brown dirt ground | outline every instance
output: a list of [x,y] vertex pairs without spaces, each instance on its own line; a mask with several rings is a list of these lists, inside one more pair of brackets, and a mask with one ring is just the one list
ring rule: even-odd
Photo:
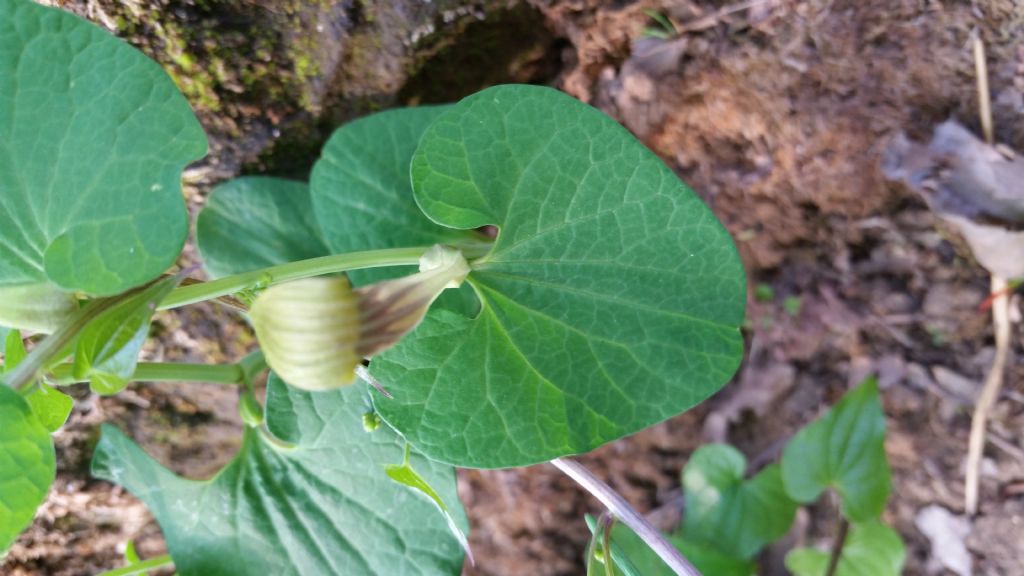
[[[560,39],[561,72],[554,84],[610,113],[635,132],[708,201],[736,238],[754,285],[769,285],[774,296],[749,302],[748,359],[734,382],[698,409],[582,457],[583,461],[665,529],[677,522],[682,504],[678,475],[689,454],[704,441],[729,441],[760,463],[775,457],[782,442],[870,372],[880,375],[889,429],[887,449],[894,471],[894,488],[885,517],[908,542],[907,574],[929,574],[929,544],[914,522],[917,511],[932,503],[962,512],[963,468],[972,400],[993,353],[991,327],[979,308],[989,282],[952,234],[908,191],[883,180],[878,157],[888,138],[899,130],[926,139],[933,125],[952,116],[976,128],[976,97],[968,34],[977,29],[987,43],[998,140],[1024,151],[1024,9],[1008,0],[767,0],[727,14],[731,2],[672,0],[532,0],[550,33]],[[115,565],[122,543],[134,538],[144,556],[163,551],[159,529],[139,503],[116,487],[89,479],[87,468],[99,421],[122,425],[153,454],[179,472],[207,477],[229,458],[239,438],[234,391],[208,386],[139,385],[114,398],[99,399],[82,390],[71,422],[57,437],[60,465],[57,485],[34,525],[18,541],[2,569],[5,574],[87,574]],[[589,537],[581,516],[600,507],[549,465],[505,471],[461,471],[459,487],[474,528],[470,539],[479,563],[468,575],[565,575],[582,573],[580,557]],[[1018,329],[1004,393],[993,416],[982,487],[982,513],[968,542],[978,575],[1024,575],[1024,369],[1019,361]],[[160,316],[150,357],[174,360],[238,359],[252,344],[252,335],[224,310],[203,306]],[[666,48],[679,56],[668,65],[634,56],[632,43],[650,23],[644,9],[663,11],[688,29]],[[834,510],[827,502],[802,514],[785,544],[826,542],[834,529]],[[220,175],[195,170],[190,194],[193,211]],[[762,556],[763,574],[782,574],[780,548]]]

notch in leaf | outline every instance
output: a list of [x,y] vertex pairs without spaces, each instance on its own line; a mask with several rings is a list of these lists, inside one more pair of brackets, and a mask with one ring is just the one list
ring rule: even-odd
[[91,390],[101,395],[109,395],[117,393],[127,385],[135,369],[142,346],[148,335],[151,320],[157,306],[183,278],[182,273],[156,281],[129,296],[88,324],[77,340],[73,369],[73,376],[78,379],[89,379]]

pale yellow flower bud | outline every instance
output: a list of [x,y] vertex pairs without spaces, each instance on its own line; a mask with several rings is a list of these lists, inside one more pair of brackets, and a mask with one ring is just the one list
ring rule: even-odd
[[270,287],[255,300],[249,314],[268,365],[289,384],[308,390],[326,390],[350,384],[355,380],[355,368],[363,359],[356,351],[359,340],[359,322],[358,297],[352,290],[349,281],[343,277],[305,279]]
[[421,259],[419,273],[398,279],[379,282],[354,290],[345,277],[311,278],[269,287],[255,299],[250,316],[269,366],[290,385],[307,390],[325,390],[352,384],[361,361],[392,346],[418,325],[433,302],[444,289],[458,287],[469,273],[470,267],[459,250],[439,245],[432,248]]
[[67,323],[78,309],[78,301],[73,294],[64,291],[48,283],[0,287],[0,325],[44,333],[52,333]]

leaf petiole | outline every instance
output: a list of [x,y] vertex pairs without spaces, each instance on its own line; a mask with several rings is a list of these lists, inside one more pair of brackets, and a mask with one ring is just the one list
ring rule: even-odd
[[[163,310],[227,296],[250,288],[257,284],[268,286],[284,282],[359,269],[393,266],[418,265],[421,257],[431,246],[374,250],[332,255],[287,263],[205,282],[190,283],[175,289],[157,308]],[[490,243],[474,243],[466,246],[455,245],[463,251],[467,260],[482,256],[490,248]]]
[[68,323],[41,341],[16,368],[5,374],[4,380],[7,385],[19,390],[30,383],[40,371],[66,348],[90,322],[107,310],[111,309],[121,301],[135,292],[133,291],[121,296],[91,300],[84,304],[74,315]]
[[660,532],[656,529],[627,502],[624,498],[595,476],[586,468],[574,460],[562,458],[557,458],[549,462],[586,490],[606,507],[608,511],[631,529],[679,576],[701,576],[700,572],[687,560],[677,548],[668,542]]
[[[613,567],[618,568],[624,576],[642,576],[639,571],[619,544],[615,541],[611,541],[604,552],[606,561],[612,563]],[[592,534],[592,541],[593,543],[600,534],[601,526],[598,520],[587,514],[585,520]]]
[[849,521],[845,518],[841,518],[838,531],[833,542],[828,566],[826,572],[826,576],[833,576],[836,574],[838,567],[847,538],[850,525]]
[[122,568],[103,572],[97,576],[131,576],[148,574],[150,571],[173,565],[173,561],[170,555],[163,555],[149,560],[129,565]]
[[[241,385],[245,383],[247,374],[242,365],[238,364],[211,365],[183,363],[154,363],[140,362],[129,380],[133,381],[170,382],[177,381],[190,381],[232,385]],[[63,363],[53,367],[50,372],[52,382],[57,385],[63,386],[87,381],[87,379],[79,379],[74,377],[71,363]]]

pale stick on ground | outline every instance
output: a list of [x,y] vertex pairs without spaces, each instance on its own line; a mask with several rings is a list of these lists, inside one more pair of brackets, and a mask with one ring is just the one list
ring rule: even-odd
[[700,572],[681,554],[679,550],[665,539],[663,535],[630,505],[624,498],[595,476],[581,464],[572,460],[559,458],[551,461],[553,465],[572,479],[596,498],[620,521],[630,527],[678,576],[701,576]]
[[[1006,279],[994,274],[991,278],[991,290],[996,296],[992,304],[992,310],[995,334],[996,354],[973,412],[966,468],[965,497],[965,511],[968,516],[977,514],[980,471],[985,442],[988,417],[999,396],[1003,383],[1003,376],[1008,356],[1010,339],[1009,298]],[[973,49],[977,79],[979,106],[979,112],[985,138],[990,145],[994,144],[988,77],[984,44],[976,33],[973,38]]]
[[997,295],[992,304],[992,309],[995,334],[996,354],[973,412],[966,469],[965,510],[970,517],[977,514],[980,471],[985,442],[988,417],[999,396],[1003,381],[1003,376],[1008,356],[1011,332],[1009,316],[1009,298],[1006,280],[994,275],[991,280],[991,292]]

